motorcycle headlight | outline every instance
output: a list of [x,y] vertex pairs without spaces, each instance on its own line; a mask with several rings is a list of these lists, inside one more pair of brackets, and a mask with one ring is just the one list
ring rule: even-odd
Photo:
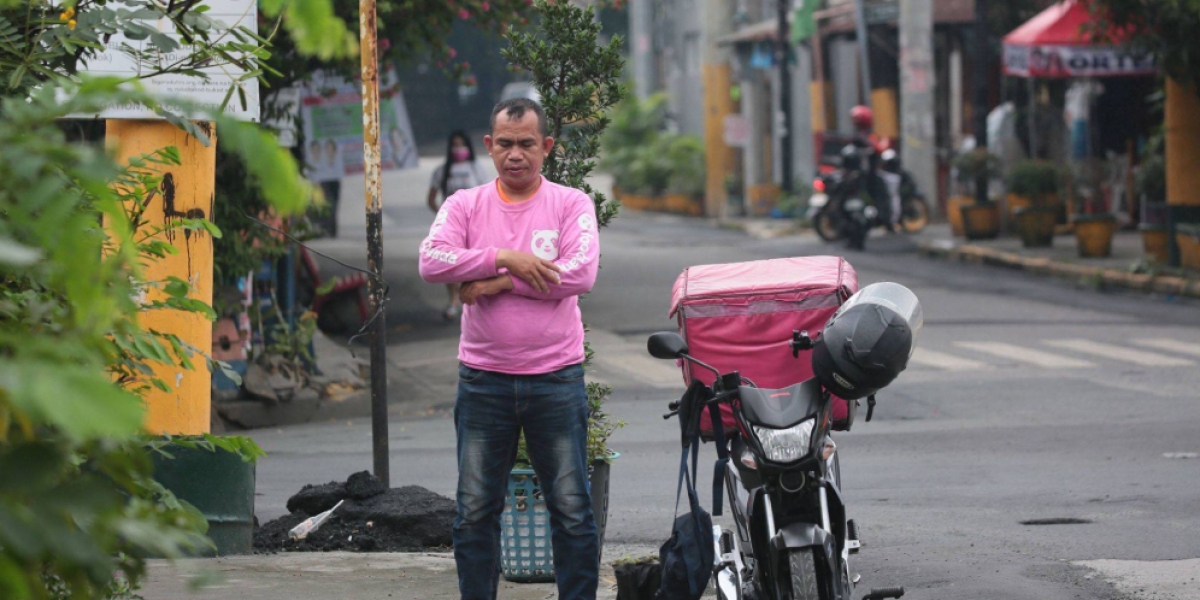
[[784,429],[774,429],[756,426],[752,426],[754,433],[761,445],[768,459],[774,462],[784,463],[796,461],[808,454],[812,435],[815,423],[815,418],[810,418],[792,427]]

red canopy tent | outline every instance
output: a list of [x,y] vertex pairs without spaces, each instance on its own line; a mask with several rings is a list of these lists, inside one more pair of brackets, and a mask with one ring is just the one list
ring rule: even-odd
[[1151,53],[1128,47],[1122,44],[1130,38],[1127,31],[1111,30],[1098,37],[1089,27],[1094,20],[1086,0],[1065,0],[1046,9],[1007,35],[1003,39],[1003,68],[1006,75],[1030,78],[1100,77],[1154,75],[1157,69],[1156,57]]

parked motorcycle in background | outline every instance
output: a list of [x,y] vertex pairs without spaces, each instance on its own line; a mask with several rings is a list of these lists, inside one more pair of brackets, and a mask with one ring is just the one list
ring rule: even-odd
[[[673,332],[655,333],[648,341],[649,352],[658,359],[684,359],[717,375],[703,406],[680,406],[697,396],[686,394],[682,400],[671,404],[672,414],[700,416],[708,404],[721,403],[731,405],[736,424],[729,443],[731,468],[725,470],[725,488],[734,529],[714,525],[714,587],[721,600],[849,600],[860,578],[849,570],[849,557],[861,548],[858,529],[848,516],[841,489],[841,470],[831,432],[833,395],[851,402],[850,422],[860,399],[867,399],[867,421],[872,420],[876,392],[891,383],[906,366],[923,323],[921,304],[911,291],[897,283],[877,283],[859,290],[840,307],[814,341],[804,332],[794,332],[790,347],[794,357],[811,358],[815,377],[783,389],[760,389],[735,371],[723,373],[691,356],[684,338]],[[873,589],[864,599],[900,598],[904,588]]]

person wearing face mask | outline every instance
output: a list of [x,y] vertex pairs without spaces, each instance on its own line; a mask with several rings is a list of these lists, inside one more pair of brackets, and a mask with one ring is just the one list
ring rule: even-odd
[[[459,190],[477,187],[485,183],[486,179],[475,160],[473,148],[466,133],[460,130],[453,131],[448,140],[446,162],[435,169],[431,178],[427,201],[429,207],[435,214],[440,210],[439,195],[442,202]],[[448,321],[455,319],[460,315],[459,283],[451,283],[447,285],[450,300],[442,316]]]

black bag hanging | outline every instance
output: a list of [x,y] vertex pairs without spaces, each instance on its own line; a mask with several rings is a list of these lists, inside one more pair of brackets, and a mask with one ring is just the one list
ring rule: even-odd
[[[711,517],[699,504],[694,485],[699,439],[697,436],[683,451],[681,462],[679,482],[677,486],[677,513],[681,489],[686,482],[689,504],[689,511],[675,518],[671,538],[660,548],[660,563],[662,567],[661,585],[655,600],[699,600],[707,587],[711,574],[715,556]],[[688,469],[688,454],[693,456],[691,474]]]
[[[712,393],[697,382],[690,387],[681,404],[680,416],[683,433],[683,448],[677,492],[676,514],[671,537],[660,549],[660,562],[662,569],[661,584],[655,600],[699,600],[704,593],[711,578],[715,556],[712,517],[700,506],[695,487],[699,449],[699,418]],[[719,427],[714,431],[719,455],[714,481],[714,508],[720,515],[721,489],[719,483],[723,478],[727,457],[724,446],[724,438],[715,404],[707,407]],[[685,482],[689,503],[688,513],[678,515],[679,502]],[[688,464],[689,453],[692,465],[689,473]]]

